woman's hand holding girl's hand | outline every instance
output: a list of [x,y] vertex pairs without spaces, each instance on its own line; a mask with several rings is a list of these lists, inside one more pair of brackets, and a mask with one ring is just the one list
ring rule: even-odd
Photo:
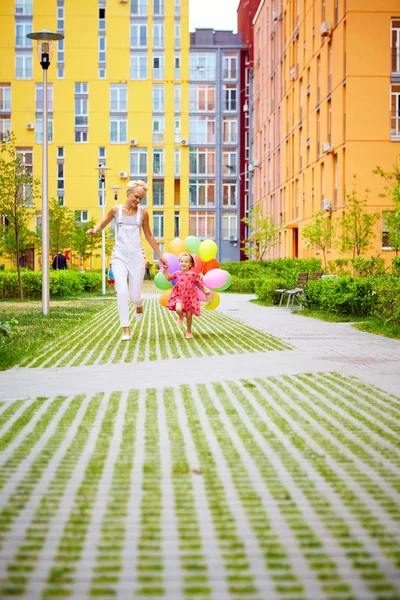
[[168,262],[164,257],[162,254],[159,258],[160,261],[162,265],[162,270],[164,271],[168,269]]
[[86,231],[86,235],[88,235],[92,236],[96,234],[96,232],[94,228],[93,228],[91,229],[90,229]]

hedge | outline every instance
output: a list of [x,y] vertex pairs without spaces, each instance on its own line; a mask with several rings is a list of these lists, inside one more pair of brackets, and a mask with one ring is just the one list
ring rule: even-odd
[[[93,292],[101,290],[101,273],[90,271],[83,272],[72,270],[60,270],[58,271],[50,271],[50,295],[53,297],[65,297],[78,295],[85,291]],[[21,274],[24,297],[29,298],[36,298],[41,297],[42,289],[42,271],[37,271],[23,270]],[[0,299],[19,298],[18,276],[16,271],[0,271]]]

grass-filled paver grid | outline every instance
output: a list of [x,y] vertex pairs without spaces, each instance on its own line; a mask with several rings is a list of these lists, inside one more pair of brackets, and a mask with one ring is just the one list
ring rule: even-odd
[[190,340],[185,339],[185,327],[179,329],[176,324],[176,314],[163,308],[158,299],[149,298],[144,301],[144,318],[140,324],[136,322],[134,308],[131,306],[131,339],[128,343],[121,340],[121,332],[116,303],[111,303],[98,315],[53,343],[43,348],[40,353],[22,362],[20,366],[26,366],[34,368],[60,367],[137,361],[138,362],[176,358],[210,356],[259,352],[278,350],[290,350],[291,346],[275,337],[262,332],[218,312],[203,310],[200,318],[194,318],[193,332],[194,338]]
[[[10,401],[7,415],[20,414],[0,438],[0,460],[3,491],[11,480],[16,483],[11,494],[0,496],[0,597],[38,598],[75,597],[85,588],[88,597],[261,600],[280,599],[291,600],[400,599],[400,517],[399,513],[400,443],[400,399],[364,384],[355,378],[329,374],[304,375],[171,387],[130,392],[123,406],[121,394],[48,398],[34,401]],[[89,531],[94,535],[93,562],[85,563],[82,552],[91,542]],[[132,511],[137,514],[135,532],[126,530]],[[10,452],[8,430],[20,444]],[[133,554],[126,552],[127,538],[135,541]],[[167,511],[176,516],[173,523],[162,518]],[[32,428],[35,412],[42,414]]]

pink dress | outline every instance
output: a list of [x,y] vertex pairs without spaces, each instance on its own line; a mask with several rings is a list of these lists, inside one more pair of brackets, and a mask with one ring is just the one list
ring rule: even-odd
[[196,316],[200,316],[200,305],[195,285],[203,292],[205,288],[198,274],[195,271],[191,270],[186,274],[181,271],[177,271],[168,275],[167,279],[170,281],[174,279],[178,279],[172,291],[172,293],[168,301],[168,310],[175,311],[176,302],[180,302],[184,313],[189,312]]

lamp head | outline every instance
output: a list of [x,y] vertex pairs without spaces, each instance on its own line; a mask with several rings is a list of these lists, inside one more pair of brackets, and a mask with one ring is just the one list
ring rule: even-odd
[[54,50],[54,41],[64,39],[64,35],[46,30],[42,30],[42,31],[30,33],[26,37],[33,39],[37,41],[37,52],[40,64],[44,70],[47,70],[50,65]]

